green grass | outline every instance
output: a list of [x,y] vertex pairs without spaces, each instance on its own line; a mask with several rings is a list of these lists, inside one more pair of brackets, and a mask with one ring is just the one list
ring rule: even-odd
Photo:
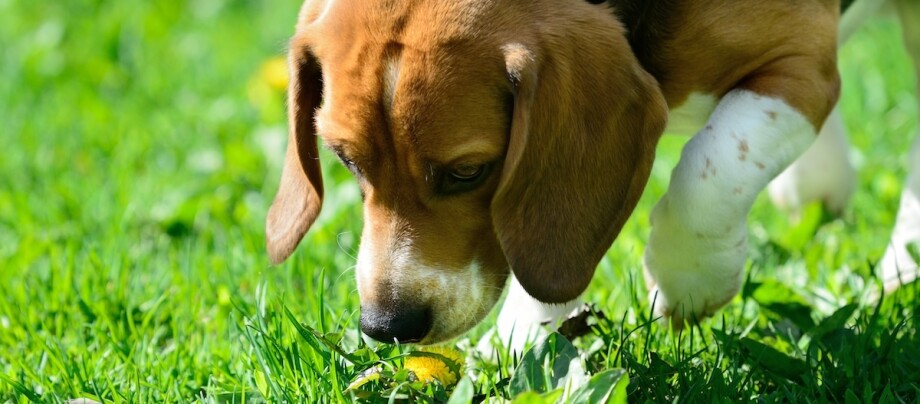
[[[269,87],[259,73],[262,62],[282,54],[295,20],[298,1],[105,2],[101,1],[32,2],[0,0],[0,173],[0,402],[59,401],[81,397],[117,402],[208,401],[338,401],[361,397],[374,401],[397,397],[447,399],[441,386],[414,384],[401,365],[415,348],[365,344],[357,337],[358,304],[352,270],[360,232],[360,195],[347,172],[327,158],[323,161],[328,192],[323,214],[290,261],[270,268],[263,246],[263,220],[277,183],[286,128],[282,92]],[[629,401],[830,401],[843,402],[916,401],[920,395],[919,288],[907,287],[876,305],[866,297],[875,284],[871,269],[884,250],[908,162],[906,152],[918,126],[914,74],[899,44],[897,24],[879,19],[862,30],[842,51],[843,107],[861,173],[859,190],[843,219],[826,219],[819,208],[808,209],[801,224],[792,224],[762,197],[752,211],[749,279],[742,293],[715,319],[676,335],[650,322],[640,274],[641,253],[648,237],[648,211],[664,190],[685,138],[665,138],[651,181],[637,211],[603,261],[585,298],[608,316],[595,322],[593,334],[573,340],[580,365],[598,381],[619,367],[627,370]],[[472,397],[507,397],[541,384],[514,374],[536,359],[504,356],[499,363],[471,360]],[[492,322],[492,317],[456,343],[468,353]],[[373,366],[380,366],[379,379],[347,392],[346,387]],[[548,360],[571,360],[562,345]]]

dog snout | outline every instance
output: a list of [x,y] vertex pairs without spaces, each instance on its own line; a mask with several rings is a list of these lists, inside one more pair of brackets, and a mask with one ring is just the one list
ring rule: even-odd
[[373,305],[361,306],[360,324],[362,331],[367,335],[378,341],[391,343],[395,340],[404,343],[419,342],[428,334],[432,327],[432,320],[431,309],[427,307],[384,307]]

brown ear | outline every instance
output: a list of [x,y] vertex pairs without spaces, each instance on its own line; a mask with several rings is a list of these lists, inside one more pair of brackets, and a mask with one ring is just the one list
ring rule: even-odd
[[654,148],[667,120],[666,105],[655,80],[639,66],[626,41],[619,23],[612,18],[554,25],[553,38],[534,41],[541,47],[516,44],[505,46],[506,67],[517,88],[509,144],[500,184],[492,203],[493,224],[508,262],[520,283],[529,294],[542,302],[559,303],[573,300],[586,289],[599,262],[634,208],[645,186],[653,161]]
[[266,243],[271,261],[276,264],[282,262],[293,252],[305,233],[314,222],[320,210],[323,196],[323,188],[314,123],[314,111],[321,101],[321,71],[306,45],[294,38],[289,57],[290,79],[288,94],[289,138],[279,189],[269,210],[266,222]]

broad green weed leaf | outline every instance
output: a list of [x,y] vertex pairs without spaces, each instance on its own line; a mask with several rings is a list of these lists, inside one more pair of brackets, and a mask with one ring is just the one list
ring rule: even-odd
[[544,394],[533,391],[528,391],[516,396],[512,399],[511,404],[554,404],[559,400],[563,393],[563,389],[557,389]]
[[579,404],[612,403],[626,403],[626,389],[629,379],[624,369],[611,369],[596,374],[589,379],[588,383],[575,390],[566,402]]
[[858,306],[857,304],[852,303],[842,307],[834,312],[833,314],[824,319],[815,327],[810,332],[810,333],[814,339],[818,339],[832,331],[842,328],[855,312]]
[[809,330],[815,327],[815,323],[811,316],[813,310],[802,297],[792,290],[780,283],[772,281],[768,281],[758,285],[751,296],[765,309],[781,317],[789,320],[798,327],[803,330]]
[[676,370],[669,363],[662,359],[660,355],[656,352],[649,352],[649,358],[648,369],[651,373],[661,375],[667,375],[676,373]]
[[569,373],[569,369],[573,359],[577,359],[577,351],[568,340],[558,333],[552,333],[540,343],[525,353],[510,382],[510,391],[513,396],[528,391],[544,392],[560,386],[564,383]]
[[777,375],[789,380],[798,382],[802,380],[802,376],[808,369],[808,365],[803,361],[789,356],[784,353],[779,351],[772,347],[747,337],[738,340],[739,341],[752,365],[760,366],[769,373]]
[[845,401],[843,401],[847,404],[859,404],[863,402],[863,401],[859,399],[856,395],[851,389],[847,389],[845,393]]
[[771,303],[761,305],[764,309],[792,322],[795,326],[804,331],[814,328],[815,324],[814,320],[811,316],[813,309],[809,306],[796,303]]
[[410,371],[404,368],[398,370],[390,375],[390,378],[393,380],[401,383],[408,382],[410,378]]
[[345,391],[346,392],[357,389],[366,384],[373,381],[380,380],[382,367],[378,365],[370,368],[360,373],[348,386]]
[[516,396],[511,402],[513,404],[541,404],[548,403],[540,394],[532,391],[528,391]]
[[378,354],[372,350],[366,347],[355,350],[352,352],[352,356],[357,359],[363,364],[374,363],[380,360],[380,358]]
[[467,404],[471,403],[475,392],[472,382],[468,377],[464,377],[456,386],[447,403],[448,404]]
[[835,352],[840,352],[848,349],[852,349],[855,344],[858,337],[857,333],[853,329],[843,328],[839,328],[828,332],[821,337],[820,341],[826,351]]
[[808,303],[796,292],[785,285],[776,281],[768,280],[768,281],[758,284],[751,294],[751,295],[760,305],[776,303],[794,303],[804,305]]

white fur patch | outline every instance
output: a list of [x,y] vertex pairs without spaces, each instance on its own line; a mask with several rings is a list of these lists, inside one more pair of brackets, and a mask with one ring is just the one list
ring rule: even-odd
[[[527,344],[536,342],[547,335],[558,327],[560,322],[581,305],[581,298],[564,304],[548,304],[540,302],[528,294],[512,274],[509,288],[497,320],[494,332],[499,340],[511,351],[522,353]],[[491,340],[488,336],[479,341],[477,348],[482,354],[489,356],[494,352]]]
[[911,254],[909,249],[911,245],[920,251],[920,136],[914,142],[910,159],[912,166],[903,191],[895,226],[887,249],[880,264],[882,280],[886,291],[892,291],[902,284],[911,282],[918,278],[920,267]]
[[673,324],[678,325],[695,316],[704,317],[725,304],[735,295],[741,284],[747,248],[746,218],[755,198],[768,182],[806,150],[815,139],[815,129],[803,115],[781,100],[764,96],[745,90],[732,90],[722,99],[707,123],[685,146],[679,163],[673,172],[667,193],[653,210],[651,219],[652,229],[644,260],[652,299],[656,301],[656,312],[671,318]]
[[384,63],[384,68],[382,81],[383,85],[383,90],[382,101],[385,111],[390,112],[392,108],[394,100],[401,67],[400,60],[395,57],[389,57]]
[[[920,132],[915,138],[909,159],[911,166],[902,195],[895,225],[888,248],[880,264],[886,291],[891,291],[900,285],[920,278],[920,262],[916,261],[917,256],[910,254],[910,248],[920,249]],[[920,18],[920,4],[911,0],[903,0],[897,3],[905,47],[913,61],[915,74],[918,81],[918,90],[920,90],[920,28],[915,24]]]
[[[366,231],[362,236],[362,244],[359,249],[356,271],[356,278],[362,303],[368,298],[364,293],[372,293],[377,297],[387,297],[424,307],[431,307],[432,329],[420,343],[426,344],[442,341],[462,333],[480,321],[491,310],[501,291],[489,291],[490,287],[481,270],[481,264],[474,259],[463,268],[451,268],[430,266],[418,258],[410,238],[402,236],[394,224],[390,229],[376,233]],[[369,218],[365,217],[365,225],[373,229]]]

